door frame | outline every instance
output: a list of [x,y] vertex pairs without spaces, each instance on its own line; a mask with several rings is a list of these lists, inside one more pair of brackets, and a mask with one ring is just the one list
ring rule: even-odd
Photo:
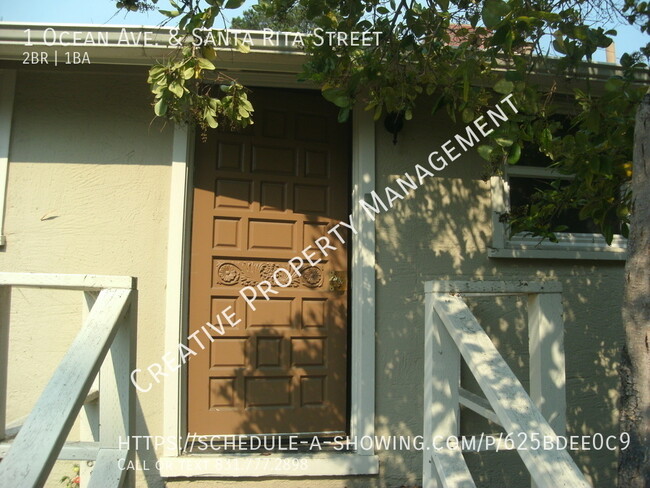
[[[375,189],[375,123],[370,113],[357,106],[352,115],[352,217],[359,234],[353,234],[351,256],[350,355],[350,437],[374,436],[375,412],[375,224],[362,216],[355,204]],[[179,342],[184,342],[188,331],[187,323],[191,217],[192,172],[195,135],[187,127],[175,126],[172,152],[169,218],[164,343],[164,351],[175,351]],[[198,476],[181,452],[183,445],[179,440],[186,437],[186,389],[187,369],[180,364],[176,354],[174,361],[178,367],[177,373],[164,376],[163,395],[163,433],[165,440],[161,469],[162,477],[185,476]],[[320,453],[317,459],[311,458],[308,470],[284,471],[257,469],[256,476],[321,476],[371,474],[378,474],[378,460],[373,447],[367,450],[360,446],[355,452]],[[201,458],[219,460],[213,472],[201,465],[201,476],[240,476],[247,467],[242,464],[240,469],[236,463],[222,464],[227,455],[218,454]],[[301,453],[289,453],[282,456],[300,458]]]

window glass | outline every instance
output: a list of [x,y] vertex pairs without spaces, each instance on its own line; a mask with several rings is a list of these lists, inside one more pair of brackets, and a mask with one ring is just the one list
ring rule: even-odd
[[[508,177],[510,192],[510,203],[511,213],[516,214],[522,212],[524,207],[530,204],[537,190],[544,190],[550,188],[550,184],[554,180],[542,170],[537,174],[533,171],[530,176],[512,175]],[[581,221],[578,209],[569,209],[558,214],[552,221],[552,228],[562,225],[568,226],[564,232],[577,233],[600,233],[600,228],[590,219]],[[538,168],[548,168],[553,162],[533,144],[525,143],[522,149],[522,154],[518,166]],[[568,117],[564,115],[557,115],[550,118],[554,121],[560,122],[563,126],[555,131],[555,136],[564,136],[576,131],[568,127],[569,121]],[[613,214],[609,222],[615,233],[620,233],[620,220]],[[562,181],[560,185],[567,185],[568,181]]]
[[[531,203],[531,197],[538,190],[544,190],[551,187],[551,179],[519,177],[509,177],[510,189],[510,202],[511,208],[515,214],[518,209]],[[555,228],[560,225],[565,225],[569,228],[565,232],[584,233],[599,233],[599,227],[591,220],[580,220],[576,209],[570,209],[558,214],[552,221],[552,227]]]

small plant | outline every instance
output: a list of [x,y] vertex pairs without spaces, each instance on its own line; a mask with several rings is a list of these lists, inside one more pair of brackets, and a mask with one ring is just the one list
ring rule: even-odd
[[72,477],[68,476],[63,476],[60,481],[61,484],[65,483],[66,488],[80,488],[80,478],[79,476],[80,468],[78,464],[74,464],[73,467],[73,473],[74,473]]

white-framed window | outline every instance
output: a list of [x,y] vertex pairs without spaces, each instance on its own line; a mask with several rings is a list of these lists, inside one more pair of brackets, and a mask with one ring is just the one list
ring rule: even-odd
[[523,151],[521,159],[516,165],[506,165],[502,176],[491,176],[492,222],[493,234],[492,245],[487,253],[494,258],[572,259],[624,260],[627,256],[627,239],[616,233],[610,246],[592,222],[580,220],[577,216],[577,211],[568,211],[561,215],[558,222],[567,226],[567,231],[556,233],[557,242],[520,233],[510,236],[506,217],[512,209],[527,204],[537,188],[542,188],[557,179],[571,180],[572,176],[560,174],[548,165],[551,161],[538,151]]

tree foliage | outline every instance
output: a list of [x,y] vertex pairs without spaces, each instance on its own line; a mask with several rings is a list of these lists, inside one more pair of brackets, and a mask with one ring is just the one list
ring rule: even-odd
[[[401,0],[352,0],[340,2],[325,0],[264,0],[233,21],[236,27],[308,30],[318,27],[326,31],[364,31],[381,32],[378,44],[368,47],[338,44],[305,42],[309,57],[302,76],[321,85],[323,96],[340,108],[339,120],[346,120],[355,104],[360,103],[378,119],[389,113],[402,113],[408,122],[419,99],[424,96],[433,98],[433,111],[444,109],[452,120],[472,121],[496,95],[512,93],[521,112],[498,130],[478,151],[490,164],[493,172],[502,171],[503,165],[518,163],[524,145],[532,144],[549,157],[559,172],[576,175],[570,184],[539,192],[528,206],[503,216],[513,232],[526,231],[552,240],[564,228],[555,223],[556,215],[566,209],[579,209],[581,218],[594,220],[608,241],[619,231],[626,235],[630,204],[628,185],[631,163],[631,142],[635,108],[645,90],[634,79],[643,67],[639,54],[626,54],[621,58],[624,73],[609,80],[599,98],[590,87],[585,65],[599,48],[608,46],[614,33],[602,24],[617,16],[648,30],[648,3],[629,0],[617,7],[608,0],[440,0],[421,2]],[[210,46],[192,46],[188,43],[176,56],[151,69],[149,79],[155,98],[155,113],[177,122],[197,123],[204,130],[225,124],[237,129],[252,123],[253,110],[244,87],[218,70],[218,53]],[[241,7],[243,0],[169,0],[173,10],[160,11],[178,23],[181,33],[203,28],[206,35],[225,10]],[[572,135],[560,136],[557,123],[550,118],[558,111],[556,100],[569,93]],[[154,8],[158,0],[122,0],[117,7],[133,10]],[[565,82],[550,87],[535,80],[538,73],[548,73]],[[560,56],[550,60],[550,44]],[[231,47],[247,52],[248,47],[240,43]],[[562,99],[566,111],[566,95]]]
[[[209,42],[191,42],[193,35],[209,36],[216,20],[222,15],[222,10],[239,8],[245,0],[208,0],[204,3],[197,0],[170,0],[172,10],[159,10],[167,19],[178,21],[179,37],[186,35],[187,40],[184,46],[180,46],[177,52],[163,63],[156,64],[150,69],[148,79],[154,98],[154,111],[157,116],[164,117],[174,122],[196,124],[205,132],[209,128],[216,128],[222,123],[234,129],[244,128],[253,123],[252,114],[254,110],[247,96],[247,90],[234,79],[216,69],[217,52]],[[134,11],[155,9],[159,0],[121,0],[115,5],[119,8]],[[233,48],[245,53],[249,51],[249,47],[233,37]]]
[[241,16],[233,18],[229,27],[236,29],[241,29],[258,30],[269,29],[278,32],[299,32],[304,33],[311,32],[317,26],[307,17],[305,7],[299,4],[293,6],[282,11],[277,12],[277,14],[270,16],[262,9],[255,5],[243,12]]
[[[406,120],[411,119],[414,108],[423,95],[434,97],[433,112],[444,108],[452,120],[472,121],[497,94],[513,94],[520,113],[505,123],[479,151],[497,173],[506,165],[518,163],[524,145],[533,145],[549,157],[558,171],[576,176],[568,185],[556,184],[552,190],[540,191],[529,206],[504,217],[513,233],[523,231],[554,240],[556,233],[566,229],[555,223],[555,217],[565,209],[579,209],[581,218],[594,220],[610,243],[615,232],[613,215],[621,222],[621,230],[626,236],[630,197],[626,183],[630,177],[634,112],[645,89],[635,83],[635,73],[644,67],[637,54],[622,57],[624,74],[607,82],[605,94],[599,98],[580,79],[589,83],[584,67],[598,48],[608,47],[614,33],[588,19],[600,16],[612,6],[577,0],[560,0],[556,2],[439,0],[422,5],[414,2],[349,2],[303,1],[309,17],[325,30],[359,31],[368,30],[382,32],[380,44],[370,49],[337,45],[309,45],[310,61],[306,64],[304,76],[320,84],[325,97],[340,107],[340,118],[345,119],[359,100],[378,118],[388,113],[403,112]],[[569,109],[573,134],[561,137],[552,116],[558,112],[557,100],[561,98],[566,111],[566,93],[573,96]],[[534,80],[541,71],[567,82],[549,87]],[[283,0],[271,0],[263,4],[270,14],[287,6]],[[562,57],[548,60],[544,43],[552,39],[552,46]]]

